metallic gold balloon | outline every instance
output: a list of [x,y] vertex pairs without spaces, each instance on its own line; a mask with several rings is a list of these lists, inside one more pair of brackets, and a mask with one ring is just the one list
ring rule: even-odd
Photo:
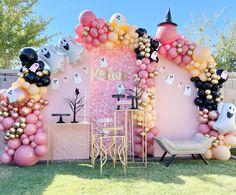
[[179,42],[177,45],[178,48],[181,48],[182,46],[181,42],[180,44]]
[[24,74],[20,72],[17,74],[18,77],[23,78],[24,76]]
[[33,110],[39,110],[41,108],[41,104],[39,103],[35,103],[33,107]]
[[44,100],[44,105],[48,105],[49,104],[48,100]]
[[159,74],[159,73],[156,69],[154,72],[155,77],[156,76],[160,75]]
[[212,95],[207,95],[206,98],[210,100],[211,99],[213,98]]
[[178,48],[176,51],[178,53],[180,53],[184,50],[182,48]]
[[15,134],[10,134],[9,137],[10,139],[14,139],[15,138]]
[[144,33],[143,38],[148,38],[148,36],[149,35],[145,34]]
[[150,57],[150,53],[145,53],[145,57],[149,58]]
[[14,112],[14,113],[11,114],[12,118],[16,119],[17,118],[19,117],[19,114]]
[[220,95],[220,98],[221,100],[224,99],[224,95]]
[[8,130],[6,133],[6,136],[10,137],[8,136],[10,136],[10,132]]
[[117,38],[121,41],[124,40],[124,36],[120,36]]
[[140,49],[143,50],[146,48],[145,45],[140,45]]
[[209,71],[213,74],[216,74],[216,69],[214,68]]
[[143,51],[139,53],[141,54],[139,55],[144,56],[145,54],[145,52]]
[[206,74],[207,77],[210,77],[211,75],[210,71],[209,73],[208,71]]
[[89,31],[90,29],[90,27],[86,26],[84,28],[85,31]]
[[108,26],[111,26],[111,23],[107,22],[106,25],[106,26],[110,27]]
[[150,51],[150,48],[148,47],[146,47],[144,51],[147,53],[151,52]]
[[114,31],[114,28],[111,26],[108,27],[109,31]]
[[211,94],[211,90],[207,89],[206,91],[205,89],[205,94],[207,94],[207,95]]
[[3,138],[7,141],[11,139],[7,136],[6,136]]
[[149,73],[149,77],[152,78],[154,77],[154,74],[153,73]]
[[87,36],[88,34],[88,32],[84,31],[82,33],[83,36]]
[[29,69],[26,67],[25,66],[22,70],[23,73],[25,74],[29,72]]
[[19,121],[21,123],[25,123],[26,121],[27,120],[23,117],[21,117]]
[[21,108],[20,109],[19,111],[20,115],[25,116],[26,116],[31,113],[32,109],[25,106]]
[[151,47],[151,45],[148,41],[145,45],[147,47]]
[[3,114],[2,110],[1,112],[0,110],[0,116],[4,115]]
[[213,79],[211,82],[213,83],[211,84],[218,84],[218,80]]
[[21,135],[23,133],[23,129],[21,128],[17,128],[17,130],[16,131],[18,135]]
[[45,75],[49,75],[49,71],[45,69],[41,72]]
[[34,104],[31,102],[27,102],[27,107],[31,107],[29,108],[33,107]]
[[3,112],[3,116],[6,117],[10,116],[9,115],[9,113],[7,112]]
[[14,128],[18,128],[20,126],[20,122],[15,122],[13,126]]
[[14,134],[16,130],[14,129],[16,128],[10,128],[10,130],[9,130],[11,134]]
[[188,50],[187,55],[192,56],[193,52],[192,50]]
[[144,45],[143,42],[138,42],[138,44],[139,46]]
[[220,102],[222,100],[219,98],[215,98],[216,103],[217,102]]
[[9,103],[13,103],[15,106],[24,104],[26,102],[29,100],[29,94],[24,89],[17,87],[12,87],[8,89],[7,94],[7,100]]
[[44,76],[43,75],[43,72],[39,71],[35,73],[37,74],[36,75],[40,77]]
[[145,37],[143,40],[143,43],[147,43],[148,41]]

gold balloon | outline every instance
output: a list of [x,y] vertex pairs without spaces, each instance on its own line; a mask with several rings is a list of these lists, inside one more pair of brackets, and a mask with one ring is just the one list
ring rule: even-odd
[[25,123],[21,123],[20,126],[21,128],[25,128],[26,124]]
[[110,32],[114,31],[114,28],[112,26],[110,26],[108,27],[109,31],[112,31]]
[[224,95],[220,95],[220,99],[224,99]]
[[211,94],[211,90],[207,89],[206,91],[205,89],[205,94],[207,94],[207,95]]
[[150,47],[151,45],[148,41],[145,45],[145,46]]
[[213,83],[211,84],[218,84],[218,80],[213,79],[211,82]]
[[147,43],[149,41],[147,39],[143,39],[143,43]]
[[25,123],[26,122],[26,118],[22,117],[21,117],[19,121],[21,123]]
[[107,22],[106,25],[106,26],[110,27],[108,26],[111,26],[111,23]]
[[6,136],[10,137],[8,136],[10,136],[10,132],[8,130],[6,133]]
[[23,129],[21,128],[19,128],[16,130],[18,135],[21,135],[23,133]]
[[83,36],[87,36],[88,34],[88,32],[84,31],[82,33]]
[[20,72],[17,74],[18,77],[23,78],[24,74]]
[[176,51],[178,53],[180,53],[184,50],[182,48],[178,48]]
[[143,38],[148,38],[148,36],[149,35],[145,34],[144,33]]
[[213,74],[216,74],[216,69],[214,68],[209,71]]
[[150,48],[148,47],[146,47],[144,51],[147,53],[150,52]]
[[154,77],[154,74],[153,73],[149,73],[149,77],[152,78]]
[[188,56],[192,56],[193,53],[192,50],[188,50],[187,54]]
[[4,138],[7,142],[10,138],[8,136],[5,136]]
[[45,69],[41,72],[45,75],[48,75],[49,73],[49,71]]
[[6,117],[10,116],[9,115],[9,113],[7,112],[3,112],[3,116]]
[[143,37],[139,37],[138,40],[142,42],[143,41]]
[[212,95],[207,95],[206,98],[210,100],[211,99],[213,98]]
[[10,130],[10,134],[11,132],[12,134],[15,133],[16,130],[14,129],[16,128],[10,128],[9,132]]
[[23,73],[25,74],[29,72],[29,69],[26,67],[25,66],[22,70]]
[[13,127],[18,128],[20,126],[20,122],[15,122],[17,123],[14,123]]
[[10,139],[14,139],[15,137],[15,135],[14,134],[10,134],[9,137]]
[[150,57],[150,53],[145,53],[145,57],[149,58]]
[[180,44],[179,42],[177,45],[178,48],[181,48],[182,46],[181,42]]
[[36,75],[40,77],[44,76],[43,75],[43,72],[39,71],[35,73],[37,74]]
[[13,103],[15,105],[21,105],[28,101],[29,97],[28,93],[23,89],[18,87],[12,87],[8,89],[7,94],[7,100],[9,103]]
[[140,48],[142,50],[144,50],[146,48],[145,45],[141,45]]
[[139,53],[141,54],[139,55],[144,56],[145,54],[145,52],[143,51]]
[[215,100],[216,102],[220,102],[222,100],[220,98],[216,98]]
[[156,69],[154,72],[155,77],[156,75],[157,77],[159,73]]
[[90,27],[86,26],[84,28],[85,31],[89,31],[90,29]]

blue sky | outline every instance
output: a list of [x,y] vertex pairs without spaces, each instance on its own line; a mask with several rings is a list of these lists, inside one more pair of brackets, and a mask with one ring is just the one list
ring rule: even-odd
[[[39,0],[39,5],[35,9],[36,14],[45,17],[53,17],[53,20],[48,27],[46,31],[47,34],[52,34],[60,31],[61,35],[52,39],[51,42],[55,44],[60,37],[61,36],[70,34],[75,36],[74,27],[78,22],[78,17],[81,11],[88,9],[93,11],[98,17],[103,18],[108,22],[112,14],[119,12],[125,16],[128,24],[133,24],[137,26],[146,28],[149,34],[154,36],[156,31],[157,24],[163,20],[166,14],[168,8],[171,8],[172,16],[173,21],[177,23],[180,30],[191,21],[191,15],[198,18],[203,12],[209,16],[212,16],[223,8],[226,8],[223,16],[230,18],[236,18],[236,0],[167,0],[163,1],[157,0],[117,0],[118,1],[110,0],[56,0]],[[220,20],[219,25],[224,24]]]

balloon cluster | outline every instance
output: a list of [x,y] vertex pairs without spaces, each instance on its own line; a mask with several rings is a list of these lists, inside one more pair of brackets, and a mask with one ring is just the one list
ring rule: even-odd
[[36,51],[31,48],[22,48],[20,52],[19,57],[21,61],[23,67],[20,70],[20,74],[19,72],[18,76],[25,79],[25,81],[31,84],[36,84],[38,87],[47,86],[50,84],[50,71],[46,69],[44,69],[44,62],[39,60],[38,62],[38,56],[36,52]]
[[157,54],[157,49],[159,45],[159,42],[153,39],[149,36],[148,37],[146,29],[140,28],[139,27],[136,31],[137,34],[138,32],[138,46],[135,50],[136,56],[137,59],[148,58],[152,61],[158,62],[159,60]]
[[95,14],[88,10],[84,10],[79,16],[79,22],[80,24],[75,27],[75,31],[77,35],[75,39],[78,43],[84,44],[86,49],[90,50],[95,47],[99,47],[104,44],[105,49],[112,49],[116,46],[120,45],[121,46],[126,46],[131,49],[134,49],[138,47],[138,35],[135,31],[137,27],[127,25],[125,17],[119,13],[112,15],[109,22],[105,22],[105,20],[101,18],[97,18]]
[[218,71],[219,75],[217,75],[217,78],[219,78],[219,80],[217,80],[217,84],[214,84],[210,81],[201,81],[199,77],[192,77],[191,80],[192,82],[193,80],[194,84],[198,91],[197,92],[198,97],[196,99],[195,97],[194,103],[202,110],[205,108],[211,111],[212,110],[216,110],[217,108],[217,104],[221,101],[223,100],[224,96],[219,92],[222,87],[222,83],[227,80],[222,78],[221,79],[220,71]]
[[168,59],[173,61],[178,65],[181,67],[184,67],[192,61],[192,57],[194,49],[196,46],[195,44],[191,43],[190,44],[186,38],[181,38],[172,42],[171,44],[161,45],[158,50],[159,54],[160,54]]
[[[5,132],[4,141],[6,145],[3,152],[0,156],[0,162],[7,164],[13,162],[20,166],[33,166],[39,159],[39,158],[46,154],[47,150],[47,135],[43,128],[43,116],[41,112],[44,106],[48,105],[48,101],[41,98],[47,91],[46,85],[47,87],[50,82],[50,72],[44,68],[43,62],[38,61],[38,57],[35,51],[30,48],[23,48],[20,53],[20,58],[23,66],[19,75],[19,77],[12,85],[9,89],[4,89],[0,91],[0,131]],[[42,77],[39,73],[43,73]]]

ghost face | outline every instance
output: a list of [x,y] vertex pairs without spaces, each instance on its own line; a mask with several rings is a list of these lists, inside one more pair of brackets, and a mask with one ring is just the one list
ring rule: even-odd
[[229,119],[233,117],[235,113],[235,107],[233,106],[229,106],[227,110],[227,118],[229,118]]
[[61,48],[62,46],[65,50],[69,50],[70,49],[69,45],[69,42],[66,38],[62,38],[60,41],[60,42]]
[[49,48],[44,47],[42,49],[41,47],[41,52],[44,57],[48,59],[52,56],[51,55],[48,49]]

